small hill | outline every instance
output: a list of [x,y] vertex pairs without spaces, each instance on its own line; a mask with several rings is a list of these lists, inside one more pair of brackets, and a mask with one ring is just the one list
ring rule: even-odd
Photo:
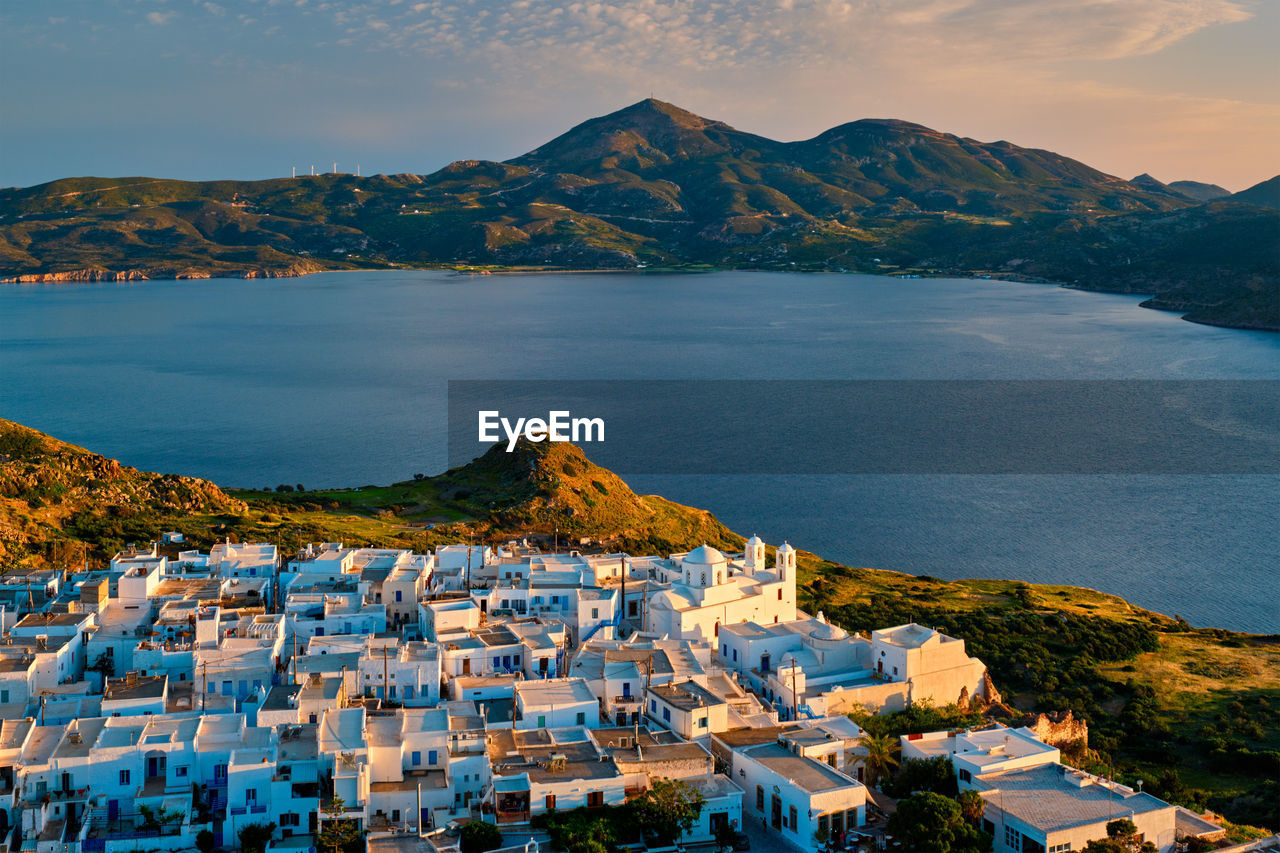
[[704,543],[727,549],[741,549],[744,539],[723,526],[711,513],[678,504],[657,496],[638,496],[618,475],[591,462],[578,446],[568,443],[532,443],[522,438],[510,454],[501,443],[470,464],[433,478],[435,486],[466,491],[466,498],[478,506],[493,506],[487,528],[496,533],[533,533],[545,538],[558,530],[562,540],[585,538],[605,547],[623,547],[654,553],[668,553]]
[[87,546],[86,556],[102,541],[122,538],[136,531],[140,542],[158,533],[149,522],[172,514],[241,512],[246,506],[204,479],[144,472],[10,421],[0,419],[0,557],[18,561],[30,555],[37,563],[59,557],[52,543],[76,542]]
[[1230,196],[1233,200],[1270,208],[1280,209],[1280,175],[1276,176]]
[[1205,202],[1230,196],[1231,192],[1220,186],[1208,183],[1183,180],[1185,181],[1175,181],[1168,184],[1169,188],[1187,197],[1198,201]]

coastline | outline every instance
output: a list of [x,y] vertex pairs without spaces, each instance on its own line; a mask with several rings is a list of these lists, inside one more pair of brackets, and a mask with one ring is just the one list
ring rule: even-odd
[[179,280],[295,278],[329,272],[426,271],[451,272],[459,276],[614,275],[700,274],[715,272],[784,272],[838,275],[856,274],[889,278],[953,278],[1044,285],[1085,292],[1133,296],[1143,298],[1137,306],[1145,309],[1179,314],[1179,319],[1200,325],[1237,330],[1280,333],[1280,325],[1235,322],[1195,316],[1186,309],[1150,303],[1158,299],[1154,294],[1111,288],[1095,288],[1072,283],[1032,278],[1015,278],[976,272],[919,273],[875,271],[838,272],[830,270],[727,267],[704,265],[683,267],[602,268],[598,269],[543,267],[444,265],[319,266],[315,261],[279,269],[259,268],[219,271],[195,268],[183,270],[137,268],[117,271],[90,268],[50,273],[28,273],[0,278],[0,284],[112,283]]

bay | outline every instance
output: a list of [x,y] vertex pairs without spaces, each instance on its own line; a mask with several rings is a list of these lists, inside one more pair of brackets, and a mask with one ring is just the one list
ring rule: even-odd
[[[300,482],[310,488],[387,482],[444,468],[446,382],[456,379],[1256,379],[1280,378],[1280,335],[1200,326],[1136,306],[1138,297],[1088,293],[1040,285],[968,280],[731,272],[690,275],[567,274],[460,276],[438,271],[335,272],[296,279],[11,286],[0,288],[0,415],[145,469],[204,476],[224,485],[258,487]],[[1273,476],[636,476],[633,487],[711,510],[738,532],[790,543],[845,563],[944,577],[1007,577],[1094,587],[1201,625],[1279,633],[1280,478]],[[770,400],[744,399],[732,417],[747,417]]]

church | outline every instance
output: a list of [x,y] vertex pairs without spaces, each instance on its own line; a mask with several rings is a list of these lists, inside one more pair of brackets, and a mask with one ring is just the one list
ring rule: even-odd
[[670,588],[657,593],[650,599],[644,621],[646,631],[716,647],[722,626],[750,622],[764,626],[796,619],[796,550],[786,543],[776,549],[773,568],[766,567],[765,543],[754,535],[746,543],[744,556],[732,558],[705,544],[685,554],[672,555],[670,563]]

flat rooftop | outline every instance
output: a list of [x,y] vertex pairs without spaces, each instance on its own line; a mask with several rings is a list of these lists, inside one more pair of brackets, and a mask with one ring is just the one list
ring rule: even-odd
[[790,780],[800,788],[810,793],[818,793],[848,787],[858,786],[858,783],[823,764],[814,760],[796,755],[778,743],[772,743],[742,748],[742,754],[756,761],[776,773]]
[[1117,784],[1104,782],[1081,771],[1059,764],[1049,764],[1023,770],[1012,770],[975,776],[984,789],[978,791],[989,803],[1047,833],[1074,827],[1101,824],[1120,816],[1152,812],[1175,807],[1148,794],[1136,792]]

